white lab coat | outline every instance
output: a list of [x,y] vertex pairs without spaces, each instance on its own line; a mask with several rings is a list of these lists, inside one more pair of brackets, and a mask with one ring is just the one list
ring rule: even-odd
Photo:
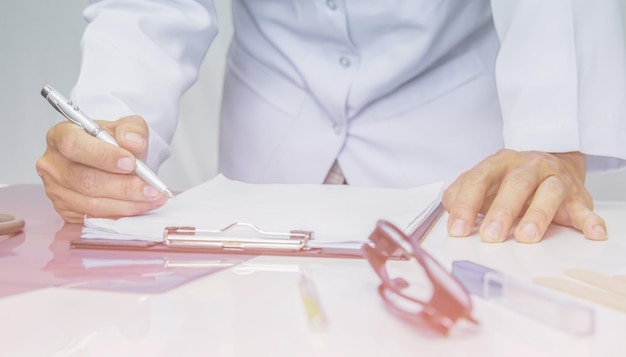
[[[502,147],[553,152],[581,151],[589,155],[590,168],[605,168],[623,165],[626,158],[626,51],[618,0],[470,0],[353,1],[349,0],[232,0],[235,32],[227,63],[220,129],[219,170],[230,178],[255,182],[321,182],[336,159],[350,184],[402,187],[442,180],[448,181]],[[168,155],[168,145],[175,129],[180,97],[196,79],[200,63],[218,29],[216,12],[211,1],[174,0],[94,0],[84,12],[89,23],[84,35],[82,68],[71,97],[87,112],[112,120],[128,114],[140,114],[151,126],[148,164],[156,168]]]

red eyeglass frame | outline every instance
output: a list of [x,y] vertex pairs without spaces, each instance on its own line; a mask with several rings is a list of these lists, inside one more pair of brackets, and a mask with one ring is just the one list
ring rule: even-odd
[[[369,263],[382,281],[378,288],[379,293],[387,306],[394,314],[410,322],[417,324],[424,324],[441,335],[448,335],[450,330],[458,320],[463,319],[478,324],[476,320],[471,316],[472,306],[471,298],[465,287],[437,261],[429,254],[419,246],[419,242],[412,240],[398,228],[388,221],[380,220],[368,239],[374,244],[364,244],[362,250]],[[403,278],[390,278],[386,268],[387,261],[394,255],[401,255],[409,259],[414,258],[426,274],[433,287],[433,294],[427,302],[408,295],[403,292],[410,284]],[[422,309],[418,312],[409,311],[401,307],[388,296],[392,293],[408,302],[422,305]]]

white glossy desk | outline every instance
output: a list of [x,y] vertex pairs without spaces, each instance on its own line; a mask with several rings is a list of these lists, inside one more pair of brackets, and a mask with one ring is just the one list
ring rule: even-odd
[[[188,259],[178,255],[158,258],[139,254],[106,256],[69,250],[66,243],[78,234],[80,226],[63,226],[38,186],[11,186],[0,190],[0,211],[22,215],[27,220],[25,233],[0,242],[0,343],[0,354],[10,356],[619,356],[626,355],[626,314],[592,304],[596,310],[596,333],[590,337],[574,338],[496,305],[474,298],[474,316],[481,322],[478,329],[458,329],[448,338],[430,336],[396,318],[386,310],[376,290],[379,280],[364,259],[349,260],[325,258],[247,257],[240,258],[196,255]],[[445,216],[431,232],[422,246],[448,267],[455,260],[471,260],[525,279],[538,276],[561,276],[564,268],[584,267],[611,274],[626,274],[626,203],[599,202],[596,210],[607,220],[610,240],[603,242],[590,242],[572,230],[554,226],[541,244],[525,245],[510,241],[500,244],[482,244],[477,236],[453,240],[445,235]],[[313,280],[329,323],[325,330],[310,328],[298,288],[302,270]],[[411,262],[394,262],[394,269],[409,271],[415,267]],[[126,266],[107,271],[107,259]]]

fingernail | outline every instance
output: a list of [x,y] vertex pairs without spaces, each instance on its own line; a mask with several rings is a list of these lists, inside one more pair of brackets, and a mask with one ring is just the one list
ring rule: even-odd
[[122,158],[117,161],[117,168],[123,171],[132,171],[134,166],[133,164],[133,160],[131,158],[126,157]]
[[499,242],[501,241],[502,227],[500,223],[496,222],[492,222],[485,228],[483,232],[484,234],[483,240],[484,240],[488,242]]
[[145,140],[144,137],[138,134],[133,132],[129,132],[124,135],[124,138],[125,140],[133,142],[139,145],[143,145],[145,144]]
[[164,195],[160,197],[160,198],[153,201],[151,201],[151,206],[154,210],[154,208],[158,208],[162,206],[168,201],[167,196]]
[[460,219],[455,219],[450,229],[449,233],[451,236],[458,237],[462,237],[466,235],[466,225],[464,221]]
[[153,198],[158,196],[160,192],[152,186],[146,185],[143,189],[144,196],[148,197],[149,198]]
[[607,239],[607,235],[606,231],[602,225],[597,225],[593,226],[593,237],[591,237],[595,240],[605,240]]
[[527,223],[521,227],[520,231],[522,234],[522,236],[520,240],[522,242],[532,243],[540,241],[539,240],[539,233],[538,229],[536,225],[532,223]]

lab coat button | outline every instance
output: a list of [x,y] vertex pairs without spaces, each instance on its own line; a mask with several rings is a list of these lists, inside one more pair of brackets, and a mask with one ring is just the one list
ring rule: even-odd
[[339,62],[342,66],[347,68],[348,67],[352,64],[351,63],[350,59],[344,56],[342,56],[341,58],[340,56]]
[[337,8],[337,4],[332,0],[326,0],[326,4],[329,9],[332,10],[336,10]]

